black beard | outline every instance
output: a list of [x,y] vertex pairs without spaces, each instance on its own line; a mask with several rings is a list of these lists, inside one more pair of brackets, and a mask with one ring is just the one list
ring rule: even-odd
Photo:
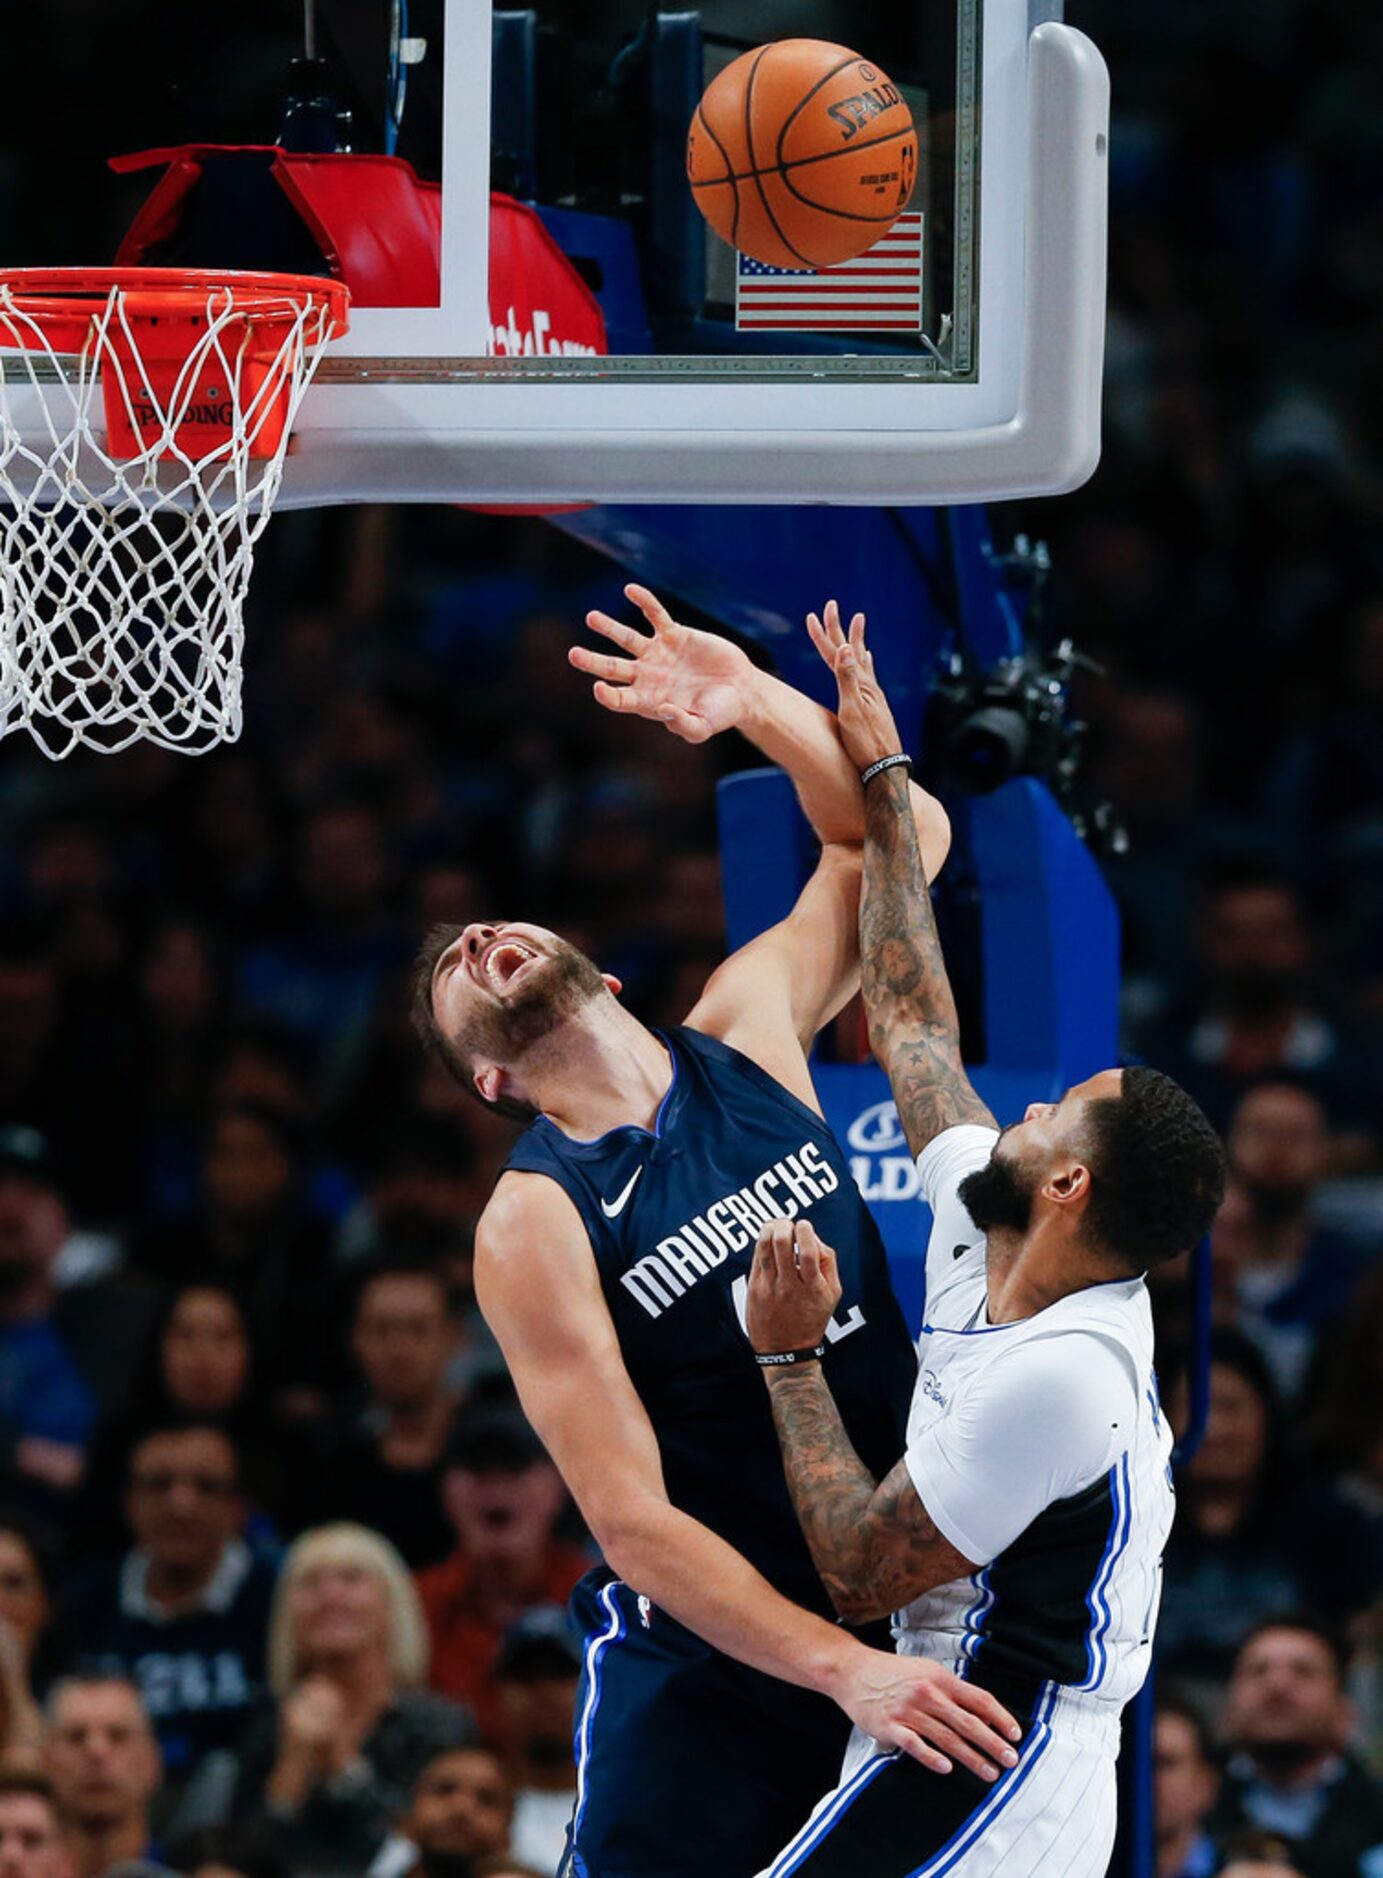
[[40,1268],[40,1263],[22,1255],[17,1257],[0,1257],[0,1302],[16,1295],[33,1283]]
[[571,1740],[565,1736],[534,1735],[523,1746],[524,1757],[535,1770],[550,1770],[570,1763],[572,1758]]
[[1299,1741],[1275,1741],[1251,1745],[1247,1750],[1252,1760],[1270,1780],[1280,1784],[1288,1781],[1295,1775],[1307,1768],[1327,1751],[1322,1745]]
[[1275,1016],[1291,1008],[1297,994],[1296,975],[1249,963],[1225,972],[1222,981],[1223,998],[1231,1013],[1250,1021]]
[[1306,1208],[1310,1189],[1250,1184],[1247,1189],[1250,1202],[1255,1218],[1260,1225],[1270,1230],[1280,1228],[1302,1215]]
[[458,1041],[469,1059],[482,1058],[509,1067],[607,989],[596,964],[574,946],[558,939],[551,954],[529,974],[524,986],[503,1003],[480,1010],[466,1025]]
[[463,1855],[419,1848],[419,1867],[426,1878],[473,1878],[474,1864],[472,1859]]
[[1030,1229],[1034,1187],[1011,1162],[995,1153],[985,1166],[966,1176],[959,1185],[958,1195],[977,1229],[986,1235],[1005,1231],[1023,1235]]

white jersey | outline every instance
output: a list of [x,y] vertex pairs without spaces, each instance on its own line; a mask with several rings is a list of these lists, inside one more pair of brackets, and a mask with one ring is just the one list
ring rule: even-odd
[[971,1575],[921,1596],[894,1620],[899,1650],[943,1661],[1028,1712],[1040,1702],[1061,1711],[1095,1703],[1115,1716],[1147,1676],[1161,1587],[1161,1559],[1172,1523],[1171,1436],[1156,1393],[1151,1306],[1141,1277],[1086,1287],[1016,1324],[987,1323],[986,1245],[956,1193],[963,1177],[987,1163],[998,1135],[990,1128],[959,1125],[935,1138],[918,1157],[921,1191],[935,1218],[927,1252],[925,1319],[918,1342],[919,1374],[909,1415],[906,1461],[921,1500],[943,1536],[979,1568]]

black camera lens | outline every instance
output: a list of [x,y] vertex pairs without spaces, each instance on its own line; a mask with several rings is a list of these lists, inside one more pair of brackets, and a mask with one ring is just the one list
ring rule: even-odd
[[1031,743],[1030,728],[1020,709],[997,704],[983,707],[967,715],[952,731],[946,744],[947,765],[957,784],[968,793],[986,795],[1021,772],[1028,758]]

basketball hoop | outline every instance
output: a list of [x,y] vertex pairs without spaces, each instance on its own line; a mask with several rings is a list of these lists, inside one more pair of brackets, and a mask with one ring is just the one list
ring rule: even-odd
[[197,753],[239,736],[244,601],[256,545],[278,492],[292,423],[326,342],[346,330],[349,292],[336,281],[286,275],[148,268],[0,270],[0,737],[25,727],[49,757],[64,757],[80,744],[110,754],[144,738],[173,751]]

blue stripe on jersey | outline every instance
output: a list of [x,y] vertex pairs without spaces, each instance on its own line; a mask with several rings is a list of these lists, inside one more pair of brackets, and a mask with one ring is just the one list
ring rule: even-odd
[[601,1701],[601,1668],[608,1648],[626,1636],[626,1621],[616,1596],[622,1581],[615,1580],[603,1587],[599,1594],[599,1600],[608,1617],[606,1628],[588,1638],[584,1665],[587,1689],[575,1737],[577,1788],[569,1841],[573,1872],[581,1871],[577,1849],[578,1837],[588,1799],[588,1776],[592,1730]]
[[959,1674],[964,1677],[973,1663],[983,1640],[985,1619],[995,1603],[996,1595],[991,1587],[991,1576],[993,1568],[991,1564],[972,1576],[970,1581],[978,1593],[974,1603],[967,1608],[962,1618],[964,1634],[961,1641]]
[[1048,1684],[1038,1710],[1038,1717],[1023,1747],[1018,1764],[1000,1777],[985,1800],[966,1820],[950,1840],[920,1866],[908,1874],[908,1878],[944,1878],[1021,1790],[1050,1745],[1052,1736],[1049,1720],[1055,1704],[1056,1686]]
[[884,1769],[899,1759],[899,1751],[872,1756],[838,1792],[824,1811],[809,1823],[787,1847],[770,1869],[768,1878],[787,1878],[798,1869],[806,1857],[836,1825],[858,1797]]
[[1115,1567],[1127,1545],[1131,1522],[1131,1494],[1129,1484],[1129,1455],[1126,1449],[1108,1476],[1112,1499],[1111,1521],[1104,1552],[1085,1602],[1091,1618],[1087,1639],[1087,1674],[1074,1688],[1093,1691],[1103,1678],[1107,1662],[1106,1637],[1112,1623],[1112,1612],[1109,1602],[1109,1589]]

